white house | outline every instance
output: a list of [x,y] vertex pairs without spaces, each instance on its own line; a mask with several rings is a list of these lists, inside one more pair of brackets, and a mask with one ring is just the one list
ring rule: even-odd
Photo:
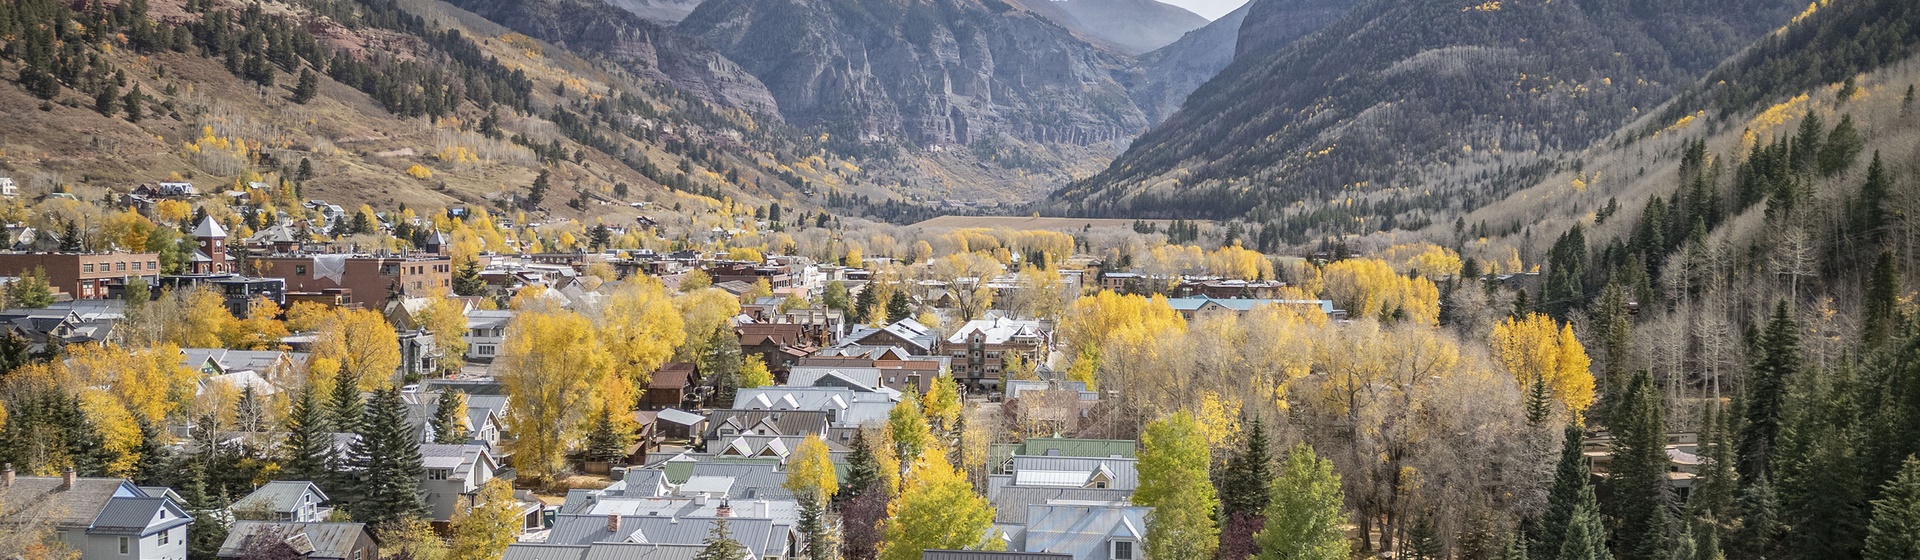
[[51,529],[55,540],[78,552],[80,560],[185,560],[187,556],[186,539],[191,517],[180,505],[165,495],[153,496],[124,479],[102,478],[79,478],[70,470],[62,477],[18,477],[9,465],[0,475],[0,524],[42,524]]

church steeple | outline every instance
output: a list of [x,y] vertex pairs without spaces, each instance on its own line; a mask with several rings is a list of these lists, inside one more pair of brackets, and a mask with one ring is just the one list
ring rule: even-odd
[[192,233],[201,246],[194,257],[193,270],[194,274],[223,274],[232,272],[226,249],[227,231],[210,216],[203,218]]

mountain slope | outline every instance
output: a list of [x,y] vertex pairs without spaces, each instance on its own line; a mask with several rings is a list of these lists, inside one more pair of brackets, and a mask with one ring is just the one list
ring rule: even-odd
[[[1056,192],[1056,206],[1072,213],[1251,217],[1267,222],[1310,211],[1334,198],[1394,199],[1393,206],[1433,209],[1477,205],[1498,196],[1500,187],[1461,188],[1467,178],[1537,169],[1547,152],[1581,145],[1611,132],[1642,109],[1660,102],[1765,31],[1787,20],[1792,0],[1735,0],[1731,2],[1648,2],[1637,0],[1525,0],[1471,4],[1458,0],[1372,0],[1318,32],[1267,55],[1243,57],[1190,97],[1179,113],[1143,137],[1105,172]],[[1245,28],[1271,5],[1291,0],[1257,0]],[[1341,228],[1377,228],[1382,222],[1349,222]]]
[[1337,20],[1361,4],[1363,0],[1253,0],[1242,7],[1244,23],[1237,28],[1236,56],[1246,56],[1258,53],[1271,53]]
[[1144,128],[1146,120],[1114,77],[1123,61],[1073,37],[1064,27],[998,0],[707,0],[676,29],[703,39],[766,83],[789,122],[867,143],[903,143],[916,146],[963,145],[1004,135],[1029,143],[1085,145],[1130,138]]
[[1179,7],[1152,0],[1034,0],[1055,4],[1078,23],[1079,27],[1096,37],[1122,48],[1126,54],[1139,55],[1169,45],[1186,34],[1209,24],[1205,18]]
[[1190,93],[1225,69],[1233,60],[1240,28],[1248,9],[1245,5],[1199,29],[1188,33],[1173,43],[1139,57],[1136,63],[1135,82],[1128,88],[1135,102],[1152,122],[1158,123],[1176,111]]
[[780,113],[773,97],[757,79],[716,52],[697,41],[672,32],[638,16],[596,0],[454,0],[449,3],[527,35],[582,54],[603,56],[651,79],[669,83],[700,98],[774,118]]
[[607,0],[608,3],[646,19],[661,22],[677,22],[685,18],[699,4],[701,0]]

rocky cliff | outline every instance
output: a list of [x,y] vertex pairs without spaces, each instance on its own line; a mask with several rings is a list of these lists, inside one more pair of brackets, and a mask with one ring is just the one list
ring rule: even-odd
[[707,0],[679,25],[676,30],[702,39],[753,74],[772,92],[788,122],[873,143],[903,143],[921,146],[965,144],[1003,134],[1026,142],[1086,145],[1131,138],[1148,124],[1115,76],[1124,73],[1125,60],[1078,39],[1066,28],[1022,7],[997,0]]
[[1224,70],[1234,59],[1240,28],[1247,14],[1248,6],[1243,6],[1164,47],[1139,57],[1130,90],[1136,104],[1154,124],[1163,121],[1180,107],[1189,94]]
[[776,118],[780,111],[774,97],[757,78],[700,41],[673,32],[626,10],[594,0],[449,0],[451,4],[526,35],[586,55],[600,55],[650,79],[663,82],[708,101]]

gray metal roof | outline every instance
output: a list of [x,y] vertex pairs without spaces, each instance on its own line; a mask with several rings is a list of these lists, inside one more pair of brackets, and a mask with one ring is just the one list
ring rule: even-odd
[[28,516],[57,528],[83,528],[92,525],[96,517],[106,509],[109,502],[120,497],[147,497],[144,493],[124,479],[95,478],[78,478],[71,489],[63,488],[64,483],[61,477],[40,477],[18,476],[11,486],[0,487],[0,520],[12,520]]
[[1004,551],[942,550],[929,549],[923,551],[922,560],[1073,560],[1072,555],[1056,553]]
[[251,521],[235,521],[231,527],[226,540],[221,544],[219,556],[224,557],[237,556],[245,549],[249,538],[257,534],[270,538],[287,539],[303,534],[314,550],[313,557],[336,558],[349,558],[352,550],[365,530],[364,524],[339,522],[303,523],[294,523]]
[[[673,544],[688,545],[703,544],[713,530],[717,518],[686,518],[639,516],[622,516],[618,533],[608,531],[608,516],[563,514],[556,517],[546,543],[582,545],[597,543],[643,542],[653,544]],[[786,554],[785,535],[781,534],[776,542],[774,521],[767,519],[733,518],[728,520],[729,529],[733,538],[751,551],[755,557]]]
[[1076,471],[1090,474],[1104,467],[1113,474],[1113,480],[1110,486],[1117,489],[1132,490],[1138,487],[1137,460],[1130,458],[1096,458],[1029,456],[1013,456],[1011,465],[1007,470],[1014,473],[1025,470],[1040,471]]
[[1028,505],[1045,505],[1057,501],[1090,502],[1127,502],[1131,497],[1134,491],[1115,489],[1070,488],[1031,488],[1010,486],[1000,488],[990,500],[996,511],[995,523],[1021,525],[1027,524]]
[[1029,505],[1028,522],[1025,529],[1015,540],[1016,548],[1027,551],[1071,554],[1077,560],[1103,560],[1108,558],[1107,543],[1114,539],[1132,540],[1137,543],[1145,537],[1146,519],[1152,507],[1096,505]]
[[[191,518],[168,498],[136,497],[117,497],[110,500],[93,521],[93,526],[88,529],[88,534],[120,534],[141,536],[191,523]],[[160,518],[164,512],[165,518]]]
[[590,546],[565,545],[530,543],[514,543],[507,548],[500,560],[586,560]]
[[565,545],[518,543],[510,546],[500,560],[694,560],[705,548],[701,545],[681,545],[622,543],[602,543],[587,545]]
[[243,511],[258,509],[279,513],[294,512],[300,505],[302,496],[310,492],[316,496],[315,503],[325,502],[328,498],[314,483],[305,481],[272,481],[232,504],[230,510]]

